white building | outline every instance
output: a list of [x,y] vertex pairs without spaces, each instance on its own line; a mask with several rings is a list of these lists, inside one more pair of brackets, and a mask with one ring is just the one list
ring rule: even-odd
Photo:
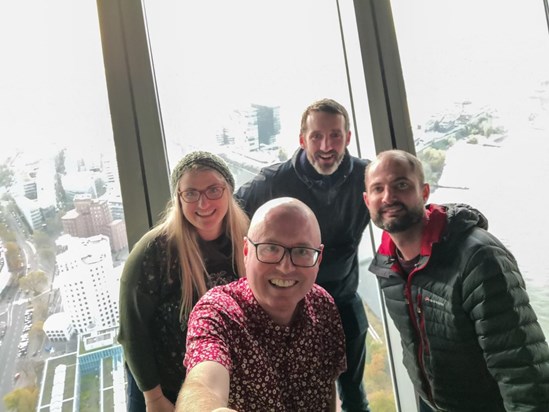
[[95,181],[97,174],[93,172],[89,171],[83,171],[81,172],[76,172],[68,173],[62,177],[62,184],[65,191],[67,197],[71,199],[78,194],[88,194],[92,196],[92,198],[96,198],[97,194],[95,185]]
[[52,315],[45,321],[43,325],[43,329],[46,335],[51,342],[61,342],[70,340],[71,337],[74,331],[69,315],[65,312],[60,312]]
[[52,157],[41,160],[38,170],[36,172],[36,188],[38,204],[41,209],[48,209],[55,206],[57,203],[55,185],[55,163]]
[[24,196],[12,196],[18,208],[23,215],[26,221],[33,230],[41,229],[44,222],[42,212],[37,200],[35,199],[32,200]]
[[59,274],[56,284],[60,288],[64,310],[69,314],[72,325],[80,334],[100,327],[106,327],[118,325],[118,297],[111,294],[112,288],[113,266],[110,243],[108,237],[100,235],[87,238],[70,238],[65,251],[57,256],[57,263]]

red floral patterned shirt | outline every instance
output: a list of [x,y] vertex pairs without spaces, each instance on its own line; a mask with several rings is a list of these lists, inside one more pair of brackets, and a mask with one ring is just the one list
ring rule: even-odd
[[184,364],[188,371],[203,361],[215,361],[227,368],[230,374],[229,407],[241,411],[324,411],[329,409],[334,381],[346,368],[344,335],[339,314],[331,296],[323,289],[317,285],[307,294],[298,307],[294,320],[290,326],[278,326],[259,305],[245,278],[224,286],[213,288],[204,295],[193,309],[188,323],[187,348]]

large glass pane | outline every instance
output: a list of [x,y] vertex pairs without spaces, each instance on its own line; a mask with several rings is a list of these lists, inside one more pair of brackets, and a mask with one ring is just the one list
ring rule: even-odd
[[33,0],[22,2],[1,2],[0,35],[2,41],[3,63],[0,67],[0,223],[0,366],[0,395],[3,400],[2,410],[97,410],[100,400],[105,410],[124,410],[124,374],[120,346],[116,344],[116,329],[118,322],[118,280],[120,270],[127,254],[127,242],[103,67],[97,13],[95,3],[60,0],[46,2]]
[[[549,336],[549,264],[543,259],[549,222],[543,209],[545,199],[543,183],[549,178],[549,50],[548,28],[542,1],[457,1],[425,0],[412,2],[393,0],[392,4],[417,152],[425,164],[433,191],[431,199],[434,203],[461,202],[470,204],[482,211],[488,218],[491,231],[510,249],[518,261],[533,305],[545,334]],[[532,220],[524,219],[527,214]]]
[[[336,4],[335,0],[274,1],[240,0],[227,2],[210,0],[199,2],[145,2],[146,12],[169,159],[171,168],[185,153],[195,149],[209,150],[219,154],[226,159],[236,176],[238,186],[250,180],[263,166],[289,159],[298,147],[301,112],[312,102],[323,97],[335,98],[351,112],[351,102]],[[389,404],[389,410],[395,409],[381,322],[376,280],[367,270],[372,249],[368,242],[363,242],[360,253],[361,277],[359,291],[366,302],[373,331],[367,340],[370,346],[365,386],[374,407]],[[360,134],[361,156],[367,158],[374,157],[372,136],[352,2],[341,1],[345,41],[350,47],[347,54],[354,93],[356,130],[352,129],[353,136]],[[349,147],[351,153],[358,155],[356,140]]]

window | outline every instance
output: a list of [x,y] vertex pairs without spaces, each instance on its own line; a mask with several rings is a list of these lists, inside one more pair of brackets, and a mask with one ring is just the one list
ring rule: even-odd
[[[340,1],[348,63],[346,68],[338,17],[337,3],[333,0],[277,1],[258,1],[250,0],[166,3],[147,0],[145,6],[150,40],[170,168],[187,152],[198,149],[211,151],[225,158],[235,175],[237,187],[254,177],[262,167],[291,158],[299,145],[300,115],[311,102],[324,97],[334,98],[348,108],[351,118],[353,141],[349,147],[352,154],[358,155],[357,134],[360,139],[361,157],[374,157],[373,142],[352,1]],[[382,371],[366,371],[366,385],[376,410],[376,400],[394,405],[394,401],[381,323],[377,285],[374,276],[367,271],[372,249],[367,240],[360,248],[361,277],[359,291],[365,301],[374,333],[369,334],[368,343],[371,356],[384,359]],[[348,81],[352,84],[355,112],[351,111],[351,98]],[[384,382],[368,382],[370,375]]]
[[[0,260],[5,257],[5,264],[0,264],[0,302],[7,308],[0,317],[8,326],[0,352],[6,370],[26,371],[17,382],[19,387],[30,386],[37,395],[43,382],[51,397],[52,376],[46,373],[50,350],[75,353],[77,337],[66,343],[50,342],[38,325],[65,307],[73,320],[81,318],[90,303],[77,304],[75,293],[87,295],[88,291],[77,278],[91,276],[82,264],[85,255],[74,243],[75,239],[99,235],[93,216],[84,210],[75,211],[74,198],[82,194],[99,198],[107,204],[121,201],[101,47],[96,4],[92,2],[77,2],[66,0],[47,2],[33,0],[29,2],[2,2],[0,36],[3,41],[4,64],[0,67],[0,132],[2,144],[0,152]],[[24,327],[22,314],[28,302],[33,309],[33,325],[28,338],[29,351],[18,358],[10,351],[14,346],[7,343],[18,339]],[[16,387],[11,383],[2,382],[1,399]],[[122,263],[127,253],[127,247],[116,254]],[[40,359],[30,359],[39,352]],[[119,296],[109,296],[115,302]],[[65,276],[73,279],[64,283]],[[114,270],[111,266],[106,277]],[[67,324],[57,329],[65,330]],[[91,245],[86,251],[92,253]],[[84,182],[83,174],[89,177]]]
[[476,207],[487,216],[491,230],[517,258],[533,306],[546,335],[549,335],[549,295],[548,290],[549,266],[543,258],[549,221],[539,205],[543,204],[542,188],[535,188],[549,176],[549,163],[546,158],[549,151],[549,63],[547,23],[542,2],[460,1],[421,0],[413,3],[400,0],[392,2],[417,153],[424,162],[432,189],[431,201],[435,203],[462,202]]

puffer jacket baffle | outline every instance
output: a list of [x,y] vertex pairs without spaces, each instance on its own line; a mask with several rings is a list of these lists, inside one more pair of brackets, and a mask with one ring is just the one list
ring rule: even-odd
[[379,279],[385,298],[388,311],[400,333],[405,366],[418,393],[435,408],[442,411],[462,412],[534,411],[549,412],[549,350],[544,334],[530,305],[524,282],[514,257],[499,240],[486,231],[487,222],[482,214],[466,205],[427,205],[428,222],[424,230],[419,262],[407,277],[402,271],[396,257],[396,246],[384,231],[381,245],[369,268]]

